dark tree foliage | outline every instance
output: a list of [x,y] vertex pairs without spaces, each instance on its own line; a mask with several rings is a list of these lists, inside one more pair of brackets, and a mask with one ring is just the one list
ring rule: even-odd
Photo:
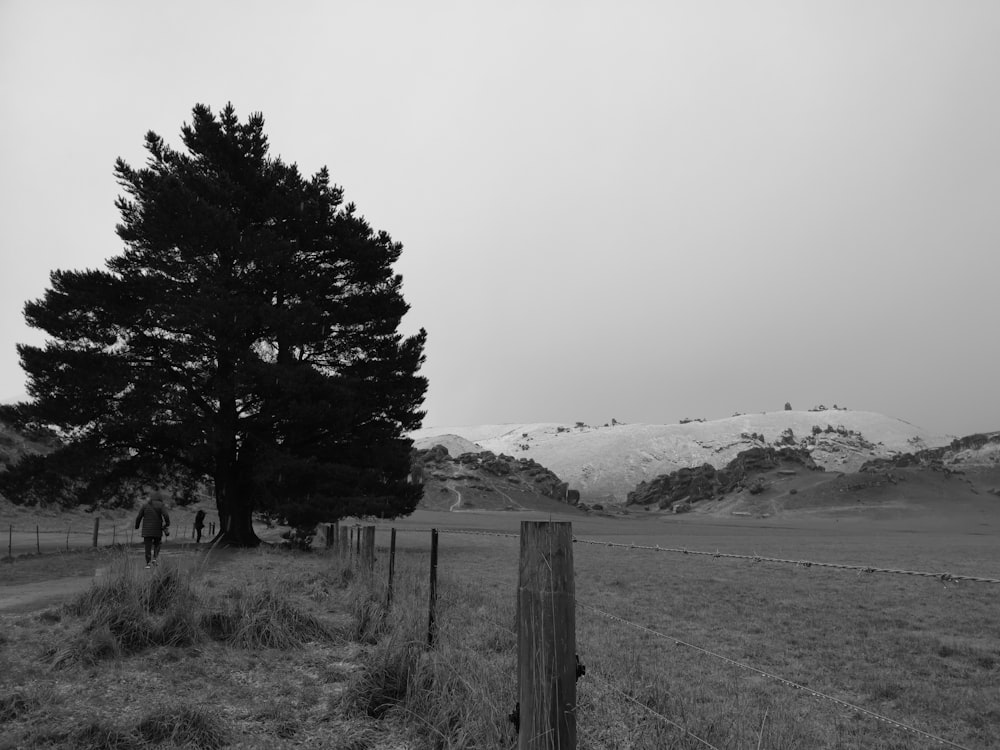
[[119,502],[147,484],[164,483],[189,490],[200,481],[213,488],[226,543],[257,544],[250,520],[257,511],[300,527],[356,514],[393,517],[413,512],[423,488],[407,482],[411,442],[404,434],[420,425],[426,380],[419,375],[426,333],[404,338],[397,330],[406,311],[401,278],[391,270],[402,249],[386,232],[375,232],[331,182],[325,168],[307,179],[292,165],[269,156],[262,116],[254,114],[241,124],[230,104],[218,114],[199,104],[182,132],[184,151],[174,150],[152,131],[146,135],[147,164],[139,170],[118,159],[114,171],[126,194],[117,200],[122,219],[116,230],[126,249],[102,270],[54,271],[44,298],[25,304],[26,321],[51,337],[44,347],[18,346],[31,401],[7,409],[2,416],[23,428],[55,426],[64,442],[55,452],[20,463],[2,477],[4,492],[15,497],[45,491],[71,502]]

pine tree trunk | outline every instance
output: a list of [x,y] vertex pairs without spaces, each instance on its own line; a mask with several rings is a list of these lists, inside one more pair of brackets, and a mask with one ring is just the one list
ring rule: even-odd
[[253,483],[246,478],[249,472],[247,468],[241,466],[239,461],[231,461],[226,469],[216,473],[216,501],[220,524],[220,530],[216,540],[224,546],[245,547],[256,547],[262,542],[253,530],[254,490]]
[[234,503],[235,507],[231,508],[232,512],[223,516],[221,509],[219,514],[223,529],[221,533],[220,543],[225,546],[244,547],[256,547],[262,542],[254,531],[252,523],[252,503],[246,502],[244,503]]

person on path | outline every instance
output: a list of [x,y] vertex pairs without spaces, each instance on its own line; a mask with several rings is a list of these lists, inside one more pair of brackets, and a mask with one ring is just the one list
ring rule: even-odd
[[139,529],[141,524],[141,534],[144,540],[145,559],[147,569],[153,565],[157,565],[162,536],[165,534],[169,537],[169,530],[170,520],[163,502],[163,493],[158,491],[152,494],[147,502],[141,507],[135,522],[135,528]]
[[200,543],[204,526],[204,519],[206,515],[205,510],[199,509],[196,514],[194,521],[194,527],[196,534],[196,543]]

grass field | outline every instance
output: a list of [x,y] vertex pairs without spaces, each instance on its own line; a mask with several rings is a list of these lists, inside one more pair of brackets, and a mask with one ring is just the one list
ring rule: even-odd
[[[516,535],[521,520],[539,516],[516,513],[420,513],[392,524],[399,530],[393,608],[385,611],[385,552],[371,577],[343,565],[334,554],[256,551],[197,558],[172,570],[143,571],[135,552],[92,560],[113,569],[91,592],[65,607],[3,617],[0,657],[0,747],[185,747],[492,748],[517,746],[508,716],[516,700],[514,613],[518,552],[517,538],[449,533],[467,529]],[[577,543],[575,547],[578,653],[588,672],[578,683],[579,748],[928,748],[942,745],[681,644],[678,639],[971,749],[1000,745],[1000,586],[775,564]],[[875,522],[808,518],[708,520],[650,514],[639,519],[571,518],[579,539],[1000,577],[1000,545],[993,521],[976,517]],[[440,528],[438,638],[434,650],[426,651],[430,527]],[[43,577],[49,562],[69,556],[20,558],[4,566],[28,580]],[[376,535],[380,549],[388,543],[388,523]]]

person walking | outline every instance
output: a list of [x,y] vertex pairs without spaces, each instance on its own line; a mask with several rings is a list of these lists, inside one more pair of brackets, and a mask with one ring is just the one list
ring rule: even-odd
[[139,529],[141,524],[141,532],[144,542],[145,559],[147,570],[153,565],[157,565],[162,536],[169,536],[170,519],[163,502],[163,494],[160,490],[151,494],[150,499],[141,507],[135,522],[135,528]]
[[196,543],[200,543],[204,526],[204,519],[206,515],[205,510],[199,509],[196,514],[194,521],[194,527],[196,534]]

